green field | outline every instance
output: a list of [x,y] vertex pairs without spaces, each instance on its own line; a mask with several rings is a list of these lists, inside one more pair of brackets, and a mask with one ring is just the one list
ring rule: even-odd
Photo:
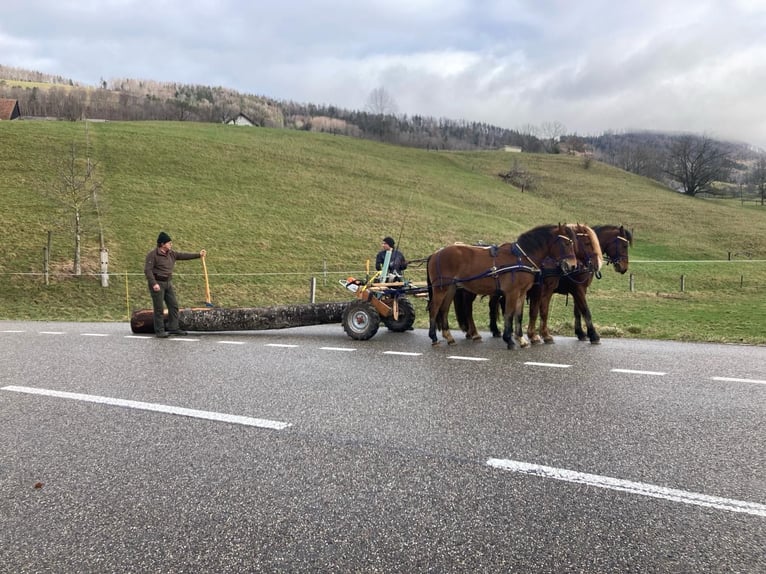
[[[99,216],[90,208],[84,222],[84,277],[71,277],[74,243],[70,226],[46,192],[58,183],[57,166],[66,159],[72,142],[85,156],[86,126],[83,122],[0,121],[0,175],[4,225],[0,229],[5,254],[0,265],[0,319],[124,321],[131,311],[151,305],[142,273],[144,257],[161,229],[171,234],[176,250],[196,251],[206,247],[213,303],[222,306],[264,306],[308,301],[310,277],[317,277],[319,301],[351,299],[337,281],[350,275],[364,276],[366,259],[373,258],[383,235],[393,235],[408,258],[422,258],[450,242],[503,242],[538,224],[564,222],[625,224],[635,235],[630,262],[635,290],[630,292],[630,278],[607,269],[591,289],[590,306],[603,336],[766,344],[766,210],[751,205],[694,199],[671,192],[656,183],[594,161],[587,170],[579,157],[518,154],[503,152],[438,152],[398,147],[339,136],[296,131],[190,123],[87,123],[90,156],[104,185],[98,196]],[[204,283],[200,261],[179,262],[176,283],[182,306],[196,306],[204,302]],[[535,176],[536,189],[524,193],[502,182],[497,174],[507,171],[516,160]],[[571,302],[558,295],[553,304],[552,321],[558,332],[571,336]],[[109,251],[110,286],[103,289],[97,276],[100,228]],[[49,230],[53,232],[50,286],[43,281],[43,251]],[[425,301],[417,300],[418,326],[426,326]],[[424,269],[415,267],[408,272],[410,280],[424,280]],[[486,312],[475,312],[481,328],[486,328]]]

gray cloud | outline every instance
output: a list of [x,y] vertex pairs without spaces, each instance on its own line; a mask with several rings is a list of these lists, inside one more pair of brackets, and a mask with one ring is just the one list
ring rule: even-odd
[[5,7],[0,29],[1,63],[56,74],[94,85],[102,79],[125,77],[215,85],[276,98],[361,109],[372,89],[382,86],[395,98],[400,113],[482,121],[509,128],[555,121],[580,134],[595,134],[606,130],[643,129],[695,131],[745,141],[766,148],[766,120],[762,119],[762,95],[766,90],[766,6],[759,0],[648,0],[632,3],[592,0],[574,3],[563,0],[289,0],[279,3],[203,0],[30,0]]

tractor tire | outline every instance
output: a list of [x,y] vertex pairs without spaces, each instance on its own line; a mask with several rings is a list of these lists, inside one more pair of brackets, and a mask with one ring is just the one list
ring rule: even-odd
[[415,310],[411,302],[405,298],[400,298],[398,301],[398,319],[394,319],[393,315],[381,319],[388,329],[394,332],[404,332],[412,329],[415,319]]
[[348,304],[343,313],[342,318],[342,322],[344,330],[349,337],[356,340],[367,340],[373,337],[378,331],[380,322],[380,315],[371,304],[365,301],[358,300]]

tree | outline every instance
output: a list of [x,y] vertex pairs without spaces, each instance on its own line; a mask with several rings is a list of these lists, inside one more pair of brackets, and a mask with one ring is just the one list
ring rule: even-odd
[[728,175],[729,155],[720,145],[710,138],[688,135],[677,138],[671,143],[664,172],[672,181],[677,183],[684,193],[691,196],[695,196],[700,192],[709,189],[713,182],[725,180]]
[[365,109],[372,114],[387,115],[394,115],[397,111],[397,104],[393,97],[382,87],[378,87],[369,94],[366,104]]
[[753,184],[758,190],[760,197],[760,202],[763,207],[766,197],[766,156],[762,155],[757,160],[751,174],[751,180]]
[[541,126],[540,131],[541,137],[540,135],[541,142],[546,153],[558,153],[559,150],[558,145],[560,138],[566,133],[566,129],[564,125],[557,121],[552,122],[544,122]]
[[92,162],[90,158],[82,159],[77,157],[75,144],[71,143],[69,155],[62,161],[57,173],[57,178],[52,191],[53,198],[58,202],[71,217],[71,223],[74,241],[74,274],[79,277],[82,273],[81,266],[81,239],[83,231],[83,217],[86,206],[90,203],[96,201],[96,194],[102,185],[95,175],[96,164]]

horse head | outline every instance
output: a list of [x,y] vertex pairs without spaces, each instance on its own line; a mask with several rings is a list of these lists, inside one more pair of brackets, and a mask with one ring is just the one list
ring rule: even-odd
[[598,237],[593,229],[586,225],[576,224],[570,224],[570,227],[574,230],[576,237],[575,251],[579,265],[587,271],[595,273],[599,272],[603,264],[603,258],[602,249]]
[[528,231],[519,236],[516,242],[533,262],[541,269],[555,269],[566,275],[577,267],[577,258],[575,252],[576,235],[568,225],[559,223],[558,225],[547,225],[539,226]]
[[614,268],[618,273],[623,274],[628,271],[629,263],[629,257],[628,252],[633,243],[632,233],[621,225],[619,227],[615,225],[600,225],[593,228],[599,240],[608,264],[612,264]]

